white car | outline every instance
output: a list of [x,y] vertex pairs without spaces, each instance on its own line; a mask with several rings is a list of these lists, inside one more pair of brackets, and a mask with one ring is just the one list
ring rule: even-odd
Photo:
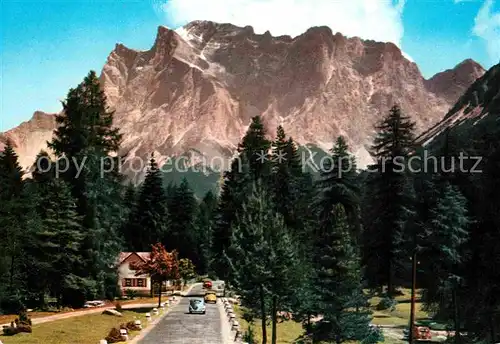
[[194,298],[196,299],[191,299],[189,303],[189,312],[190,314],[195,313],[205,314],[206,312],[206,306],[203,298]]

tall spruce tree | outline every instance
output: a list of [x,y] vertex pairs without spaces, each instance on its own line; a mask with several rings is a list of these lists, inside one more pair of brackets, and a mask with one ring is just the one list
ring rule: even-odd
[[408,229],[409,221],[415,216],[414,193],[413,187],[406,161],[414,149],[414,123],[402,113],[399,107],[393,106],[387,116],[376,126],[377,132],[372,149],[377,162],[370,169],[366,187],[369,191],[366,200],[363,223],[363,256],[368,278],[372,286],[379,286],[386,283],[388,296],[393,298],[396,284],[396,277],[404,272],[404,264],[407,259],[409,246],[414,247],[414,238],[409,239],[410,243],[406,242],[405,233]]
[[0,239],[0,255],[5,271],[5,275],[0,277],[2,281],[1,286],[8,286],[9,290],[3,292],[9,294],[15,293],[21,279],[20,272],[20,265],[23,255],[23,247],[24,235],[27,229],[27,200],[23,178],[24,173],[19,164],[18,157],[11,142],[7,141],[4,151],[0,155]]
[[45,295],[49,294],[57,298],[58,304],[62,306],[64,296],[67,291],[67,277],[72,275],[81,259],[80,249],[84,236],[81,226],[81,222],[77,213],[75,201],[72,197],[68,187],[62,179],[53,179],[37,180],[39,209],[43,208],[44,212],[41,216],[41,226],[33,234],[29,247],[28,254],[36,269],[37,290],[39,294],[39,301],[41,306],[45,306]]
[[212,258],[210,262],[210,270],[222,279],[229,279],[230,270],[224,255],[231,245],[233,223],[237,217],[237,213],[241,212],[242,206],[246,200],[251,189],[252,178],[250,172],[250,167],[244,155],[239,158],[232,159],[231,170],[224,173],[224,181],[218,203],[214,219],[212,235],[211,252]]
[[[267,343],[266,317],[270,312],[272,321],[271,340],[272,344],[277,343],[277,311],[289,305],[298,277],[300,262],[298,258],[298,252],[285,224],[283,216],[276,213],[270,196],[261,183],[254,183],[252,193],[248,201],[243,205],[243,209],[234,224],[232,246],[226,255],[233,269],[232,280],[243,300],[243,304],[258,314],[262,322],[262,343]],[[259,297],[256,303],[255,296]]]
[[132,213],[129,225],[131,231],[134,235],[129,238],[130,241],[129,245],[133,248],[133,251],[149,251],[152,245],[159,242],[168,242],[169,240],[167,236],[169,227],[169,223],[167,205],[167,199],[165,191],[163,187],[163,177],[157,163],[152,154],[144,181],[140,188],[137,204]]
[[200,202],[195,221],[195,229],[197,237],[197,240],[200,244],[200,264],[198,268],[199,271],[203,276],[209,272],[209,265],[212,258],[211,251],[213,236],[213,220],[217,206],[217,197],[210,191],[208,191]]
[[327,160],[323,169],[320,173],[320,180],[318,181],[319,195],[319,214],[321,222],[328,221],[336,204],[341,204],[345,209],[349,219],[354,238],[358,239],[359,223],[358,219],[359,217],[360,195],[361,192],[356,169],[356,161],[354,156],[349,153],[349,148],[344,137],[338,137],[334,146],[331,150],[331,154]]
[[123,197],[123,204],[125,213],[124,216],[124,220],[122,223],[120,231],[123,238],[123,248],[127,251],[133,251],[135,238],[136,236],[134,232],[133,219],[135,215],[135,210],[137,207],[137,203],[138,193],[135,186],[131,183],[129,183]]
[[177,250],[180,257],[190,259],[197,268],[200,264],[200,253],[198,249],[200,244],[197,240],[194,224],[197,206],[193,191],[184,177],[180,183],[174,190],[174,194],[169,197],[170,201],[168,205],[168,209],[170,216],[170,225],[165,244],[166,250]]
[[463,278],[462,273],[465,261],[464,251],[465,245],[469,237],[468,228],[470,221],[467,214],[466,200],[456,188],[448,184],[443,187],[441,196],[438,200],[436,206],[431,210],[425,240],[425,256],[432,257],[433,262],[426,271],[434,277],[428,280],[433,282],[431,286],[427,287],[424,293],[424,301],[427,307],[446,319],[454,319],[456,333],[459,333],[461,321],[459,311],[461,309],[458,297]]
[[[119,158],[111,156],[118,151],[121,140],[121,135],[118,129],[113,127],[113,112],[108,109],[105,96],[95,72],[91,71],[77,87],[69,91],[66,99],[63,103],[63,112],[55,117],[58,127],[55,131],[53,140],[47,144],[60,160],[69,164],[62,176],[70,186],[72,194],[77,203],[77,211],[82,217],[82,224],[85,229],[85,237],[81,250],[85,253],[85,257],[79,266],[78,276],[85,279],[90,278],[96,282],[95,293],[86,295],[90,298],[104,297],[116,293],[116,272],[111,268],[121,249],[121,241],[118,235],[120,222],[115,220],[124,216],[121,204],[121,188],[122,177],[119,171]],[[74,281],[77,285],[85,284],[84,280]]]
[[245,157],[248,162],[253,180],[257,180],[267,176],[270,174],[270,158],[269,151],[271,147],[271,142],[266,137],[266,130],[259,115],[252,118],[249,128],[247,132],[238,146],[238,152]]
[[322,224],[316,236],[315,255],[314,263],[315,271],[314,285],[317,304],[317,312],[323,315],[323,319],[315,329],[315,337],[320,340],[332,341],[339,343],[351,340],[361,340],[369,335],[370,314],[368,301],[363,292],[361,281],[360,261],[351,236],[346,214],[342,205],[337,204],[333,210],[333,217],[329,217],[331,222]]

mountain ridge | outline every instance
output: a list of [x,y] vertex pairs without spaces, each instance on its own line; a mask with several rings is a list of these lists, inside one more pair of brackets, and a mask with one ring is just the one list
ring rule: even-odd
[[[155,152],[161,165],[170,157],[190,153],[195,161],[217,157],[230,158],[245,131],[252,116],[261,115],[271,137],[279,124],[301,145],[313,144],[324,150],[329,149],[336,136],[345,135],[361,166],[371,163],[368,150],[374,125],[395,102],[417,122],[419,133],[438,122],[458,99],[453,99],[485,72],[482,67],[471,60],[465,60],[452,69],[439,73],[427,80],[421,74],[416,64],[406,59],[397,45],[334,34],[329,27],[313,27],[297,37],[284,36],[272,37],[269,32],[257,35],[252,28],[204,21],[195,21],[175,30],[160,25],[153,46],[148,50],[134,50],[118,42],[109,55],[101,73],[100,79],[110,107],[115,111],[115,124],[125,133],[121,153],[141,157]],[[20,126],[0,135],[0,141],[11,138],[18,149],[24,166],[35,158],[34,152],[44,148],[42,140],[48,140],[47,126],[37,129],[38,134],[31,138],[26,127]]]

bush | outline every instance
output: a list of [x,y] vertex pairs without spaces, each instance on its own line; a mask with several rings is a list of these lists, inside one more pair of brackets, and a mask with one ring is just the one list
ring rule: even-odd
[[131,321],[125,324],[123,324],[119,327],[122,328],[127,329],[129,331],[140,331],[141,329],[137,324],[136,326],[134,321]]
[[4,313],[9,314],[15,313],[16,314],[20,312],[21,310],[25,308],[25,306],[20,295],[16,293],[12,293],[12,294],[5,295],[0,301],[0,308],[2,309]]
[[385,310],[394,310],[396,305],[397,305],[397,301],[395,299],[387,297],[383,297],[377,305],[376,308],[376,310],[380,311]]
[[374,326],[372,327],[371,327],[369,332],[367,336],[361,342],[361,344],[376,344],[380,342],[384,342],[385,339],[384,336],[382,329]]
[[128,298],[133,299],[137,298],[138,296],[138,292],[136,290],[130,289],[126,289],[125,292],[125,294]]
[[108,343],[115,343],[123,341],[120,332],[120,330],[116,328],[112,328],[105,339]]
[[12,336],[14,335],[22,332],[27,333],[32,333],[32,322],[25,309],[22,309],[19,314],[19,316],[15,321],[11,323],[10,327],[7,327],[3,328],[3,331],[4,335],[8,336]]
[[247,331],[244,334],[242,340],[243,338],[243,341],[249,344],[254,344],[256,343],[254,330],[253,327],[254,326],[249,326]]
[[122,312],[123,309],[121,303],[119,302],[118,301],[115,305],[115,310],[119,312]]

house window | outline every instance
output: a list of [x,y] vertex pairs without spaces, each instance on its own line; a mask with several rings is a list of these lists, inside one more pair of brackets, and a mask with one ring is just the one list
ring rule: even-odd
[[128,278],[126,278],[125,281],[125,286],[127,287],[131,287],[132,285],[132,279]]
[[137,282],[137,286],[140,287],[145,287],[145,281],[147,280],[143,279],[138,279]]

